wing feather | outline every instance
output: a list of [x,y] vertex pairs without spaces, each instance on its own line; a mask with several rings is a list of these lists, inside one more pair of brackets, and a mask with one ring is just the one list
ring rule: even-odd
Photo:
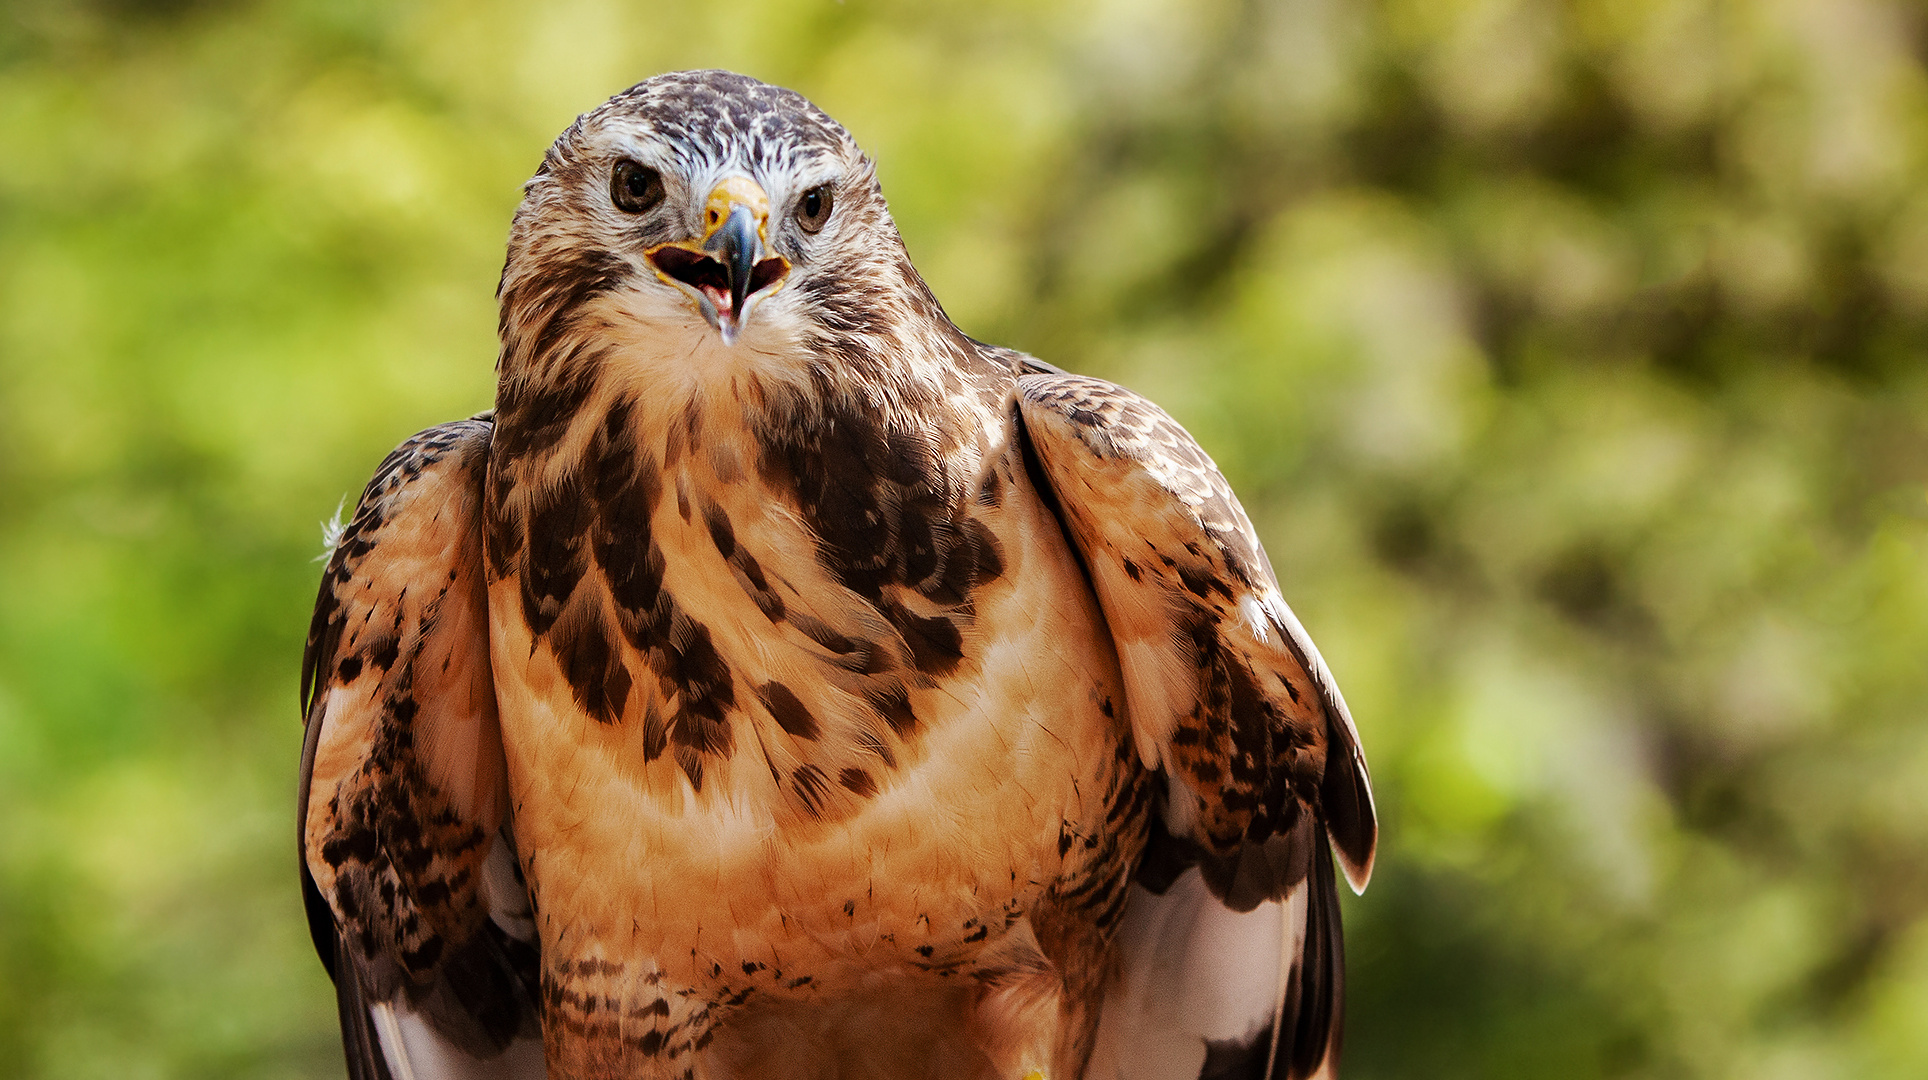
[[[1352,719],[1322,658],[1281,595],[1271,566],[1230,486],[1190,435],[1151,402],[1107,382],[1031,368],[1018,384],[1018,408],[1029,451],[1100,601],[1121,662],[1133,735],[1141,761],[1164,777],[1164,801],[1121,938],[1123,976],[1107,1003],[1097,1076],[1152,1080],[1300,1078],[1333,1074],[1342,1026],[1343,962],[1331,848],[1357,891],[1369,881],[1377,838],[1368,774]],[[1155,999],[1229,986],[1242,987],[1241,1006],[1210,1011],[1210,1022]],[[1198,947],[1201,932],[1245,940],[1244,948]],[[1133,978],[1164,980],[1160,993],[1134,987]]]
[[506,770],[489,661],[480,510],[492,425],[481,417],[431,428],[404,443],[382,463],[336,543],[321,585],[303,662],[302,697],[306,720],[298,808],[303,893],[318,954],[335,981],[349,1075],[357,1080],[538,1077],[543,1074],[534,993],[536,955],[526,887],[521,883],[507,820]]

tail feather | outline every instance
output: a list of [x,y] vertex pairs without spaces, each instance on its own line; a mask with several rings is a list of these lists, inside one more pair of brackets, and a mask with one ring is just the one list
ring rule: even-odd
[[[384,1051],[382,1041],[375,1029],[375,1020],[359,978],[352,964],[344,965],[334,974],[340,1027],[349,1080],[395,1080]],[[338,956],[346,951],[337,940],[330,954]]]
[[1301,885],[1308,901],[1300,931],[1302,947],[1288,978],[1275,1062],[1269,1076],[1277,1080],[1299,1080],[1336,1076],[1343,1033],[1344,970],[1343,937],[1336,879],[1331,857],[1322,852],[1313,855],[1310,878]]
[[1159,893],[1134,884],[1119,934],[1120,970],[1104,1001],[1095,1050],[1084,1080],[1310,1080],[1337,1075],[1343,1006],[1343,959],[1336,875],[1330,854],[1318,851],[1303,878],[1280,900],[1262,902],[1248,912],[1236,912],[1215,896],[1196,866],[1182,871]]

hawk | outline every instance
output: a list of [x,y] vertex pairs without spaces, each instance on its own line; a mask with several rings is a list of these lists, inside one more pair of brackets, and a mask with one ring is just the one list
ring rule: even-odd
[[331,553],[306,644],[298,827],[304,896],[315,944],[335,983],[349,1075],[367,1078],[947,1078],[1151,1080],[1301,1078],[1335,1073],[1341,1032],[1342,947],[1333,855],[1355,891],[1371,874],[1377,827],[1360,741],[1327,667],[1284,600],[1249,520],[1211,460],[1165,412],[1133,393],[967,337],[951,323],[907,257],[869,161],[845,130],[797,94],[723,71],[653,77],[576,120],[547,152],[513,220],[502,279],[496,409],[409,438],[378,469]]

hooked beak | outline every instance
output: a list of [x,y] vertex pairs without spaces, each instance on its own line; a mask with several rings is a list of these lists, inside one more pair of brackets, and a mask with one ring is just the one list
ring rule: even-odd
[[732,176],[719,183],[706,199],[703,236],[698,240],[674,241],[650,249],[646,256],[662,280],[682,285],[691,292],[706,320],[719,331],[725,344],[733,344],[740,333],[747,307],[755,299],[775,291],[787,277],[791,264],[769,251],[767,241],[769,198],[760,186],[745,176]]

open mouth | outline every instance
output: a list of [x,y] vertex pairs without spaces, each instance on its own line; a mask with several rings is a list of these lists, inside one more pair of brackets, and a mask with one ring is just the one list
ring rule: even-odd
[[729,269],[723,262],[702,252],[672,244],[665,244],[649,252],[647,257],[659,272],[696,290],[711,306],[720,320],[734,321],[739,314],[739,305],[761,291],[780,282],[787,275],[788,263],[780,257],[765,258],[752,266],[746,280],[733,284]]

